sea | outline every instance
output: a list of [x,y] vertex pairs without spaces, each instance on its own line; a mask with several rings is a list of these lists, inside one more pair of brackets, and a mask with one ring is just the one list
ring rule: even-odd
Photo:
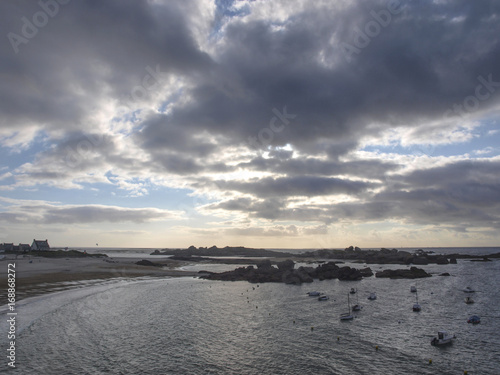
[[[419,280],[366,278],[359,281],[328,280],[299,285],[275,283],[221,282],[190,277],[172,278],[120,278],[99,282],[77,283],[75,287],[21,300],[16,303],[15,346],[15,368],[9,367],[8,312],[7,306],[0,307],[0,341],[3,353],[0,365],[0,373],[31,375],[36,374],[259,374],[444,374],[500,374],[500,287],[500,261],[482,262],[459,260],[457,264],[420,266],[433,276]],[[500,252],[500,248],[429,248],[424,250],[440,253],[485,254]],[[457,336],[452,344],[445,347],[436,347],[429,344],[441,329]],[[117,257],[119,252],[145,257],[150,249],[108,249],[106,254]],[[339,321],[340,314],[347,312],[349,304],[360,303],[362,308],[351,321]],[[308,291],[319,291],[331,297],[326,302],[307,296]],[[418,295],[409,291],[411,286],[417,286],[421,312],[411,311]],[[368,265],[374,270],[407,267],[399,265]],[[474,314],[481,316],[481,324],[468,324],[467,319]],[[466,295],[475,299],[475,304],[464,304]],[[476,292],[468,295],[462,290],[469,285]],[[370,292],[376,292],[378,298],[372,301],[367,299]],[[228,265],[203,265],[203,269],[218,268]],[[452,276],[439,276],[446,271]],[[357,294],[348,294],[352,287]],[[365,265],[345,263],[356,267]]]

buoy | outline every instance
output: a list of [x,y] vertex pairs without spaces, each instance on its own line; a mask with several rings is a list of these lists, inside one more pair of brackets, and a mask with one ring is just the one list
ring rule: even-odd
[[271,314],[272,313],[269,313],[269,317]]
[[256,309],[258,309],[258,306],[256,306]]
[[465,369],[464,374],[465,375],[469,374],[468,373]]
[[293,320],[293,324],[297,323],[295,321],[295,320]]
[[340,339],[339,335],[337,338],[337,341],[341,340]]
[[311,331],[315,330],[314,329],[314,327],[311,327]]
[[375,349],[378,351],[379,348],[377,344],[375,347]]
[[429,364],[432,364],[432,359],[429,359]]

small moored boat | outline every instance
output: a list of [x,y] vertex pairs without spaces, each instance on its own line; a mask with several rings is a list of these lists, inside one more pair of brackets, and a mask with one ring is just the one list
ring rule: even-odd
[[415,293],[417,292],[417,290],[416,286],[411,286],[410,291],[410,292]]
[[416,302],[413,306],[413,311],[415,312],[419,312],[421,311],[421,307],[419,303],[418,302],[418,293],[416,293]]
[[329,297],[325,295],[321,295],[323,296],[319,296],[318,299],[320,301],[324,301],[329,300]]
[[358,294],[356,294],[356,304],[352,307],[352,311],[359,311],[363,308],[362,307],[359,303]]
[[317,297],[321,295],[321,293],[317,291],[310,291],[312,292],[308,292],[307,295],[313,297]]
[[468,286],[462,290],[466,293],[474,293],[475,291],[475,290]]
[[377,293],[374,292],[370,293],[370,294],[368,298],[370,300],[376,300],[377,298],[376,294]]
[[480,322],[480,317],[477,315],[472,315],[467,321],[468,323],[475,324],[479,324]]
[[438,346],[446,345],[452,343],[452,340],[456,338],[456,336],[454,335],[449,334],[445,331],[438,331],[438,337],[434,337],[431,342],[431,345]]
[[470,304],[474,303],[474,300],[470,297],[469,296],[465,298],[465,302],[466,304]]
[[358,291],[354,288],[351,288],[350,293],[350,294],[354,294]]
[[351,314],[351,310],[350,303],[349,294],[347,294],[348,298],[348,312],[346,313],[341,314],[340,319],[341,320],[351,320],[355,317]]
[[362,306],[358,304],[356,304],[352,307],[352,311],[360,311],[362,308]]

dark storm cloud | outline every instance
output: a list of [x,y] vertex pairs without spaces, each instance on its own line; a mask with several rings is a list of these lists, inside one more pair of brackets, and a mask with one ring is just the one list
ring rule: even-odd
[[232,190],[244,193],[248,193],[262,198],[269,197],[311,196],[318,196],[340,194],[344,194],[357,195],[371,188],[377,187],[378,184],[347,180],[335,178],[330,178],[306,176],[274,178],[270,177],[252,180],[248,182],[232,181],[217,181],[217,185],[223,190]]
[[[355,148],[359,139],[363,136],[396,126],[416,126],[427,120],[444,119],[444,114],[455,104],[461,104],[467,96],[473,95],[480,75],[486,80],[490,74],[494,82],[500,82],[500,66],[496,63],[500,55],[500,24],[497,20],[500,6],[497,2],[445,2],[438,4],[423,2],[402,2],[401,12],[392,16],[391,22],[349,61],[344,58],[342,43],[354,43],[357,28],[361,29],[374,18],[369,12],[385,10],[388,4],[384,1],[364,2],[359,1],[341,10],[331,9],[329,15],[312,7],[287,22],[283,30],[275,31],[273,23],[265,20],[235,21],[228,26],[224,35],[224,46],[217,57],[219,68],[215,82],[225,81],[230,71],[236,95],[210,80],[202,80],[189,92],[193,99],[189,104],[175,110],[172,121],[195,132],[207,129],[214,134],[223,134],[242,144],[268,126],[273,116],[272,109],[287,107],[289,113],[297,115],[283,130],[275,134],[269,143],[279,145],[289,144],[309,154],[325,153],[331,157],[337,157]],[[499,95],[479,104],[483,111],[499,102]],[[375,122],[385,124],[376,130],[367,126]],[[320,53],[326,56],[324,63],[319,62]]]
[[392,162],[385,162],[378,160],[364,160],[340,162],[335,160],[324,160],[312,158],[303,158],[287,159],[269,158],[267,159],[259,157],[248,162],[239,164],[238,167],[256,171],[264,171],[288,174],[292,176],[302,175],[316,175],[321,176],[344,175],[354,176],[375,179],[384,179],[387,172],[398,170],[399,166]]
[[162,73],[184,74],[204,67],[211,62],[205,53],[200,52],[194,40],[187,20],[192,2],[170,1],[160,5],[142,1],[72,1],[68,4],[59,6],[58,12],[30,38],[25,38],[27,43],[19,44],[17,54],[7,35],[13,33],[22,37],[26,21],[33,22],[33,16],[43,10],[36,1],[4,1],[0,6],[0,32],[2,39],[0,66],[4,83],[0,92],[0,110],[3,116],[2,126],[19,126],[31,122],[42,124],[48,129],[85,127],[85,119],[96,107],[97,101],[105,99],[121,99],[130,93],[134,86],[138,85],[147,73],[147,66],[155,70],[158,64]]
[[[392,14],[390,22],[349,60],[345,58],[343,43],[354,44],[358,32],[374,19],[372,13],[387,10],[388,1],[354,1],[343,7],[333,5],[311,6],[296,14],[276,32],[275,23],[264,19],[245,21],[234,20],[223,30],[223,42],[212,59],[200,50],[187,19],[196,6],[196,2],[169,1],[164,4],[130,1],[94,1],[88,0],[61,5],[58,13],[26,44],[19,45],[19,53],[15,54],[7,37],[3,39],[1,69],[7,79],[0,94],[4,126],[17,126],[24,123],[42,123],[48,128],[85,126],[85,119],[95,106],[94,100],[117,99],[127,96],[144,76],[146,67],[183,75],[194,84],[182,93],[193,98],[187,103],[175,107],[166,120],[146,121],[139,141],[146,151],[175,143],[176,150],[192,144],[192,136],[204,131],[215,136],[224,136],[232,143],[247,145],[249,137],[257,137],[261,130],[269,127],[276,109],[297,115],[278,133],[274,133],[269,143],[277,145],[289,144],[308,154],[324,154],[334,159],[356,148],[361,137],[398,125],[412,125],[441,116],[455,103],[474,93],[478,75],[500,81],[499,57],[500,5],[493,1],[431,3],[423,1],[403,1],[399,13]],[[21,33],[22,17],[31,18],[41,8],[34,2],[11,2],[3,2],[1,34]],[[217,154],[216,144],[194,142],[199,154]],[[498,102],[499,96],[479,104],[484,110]],[[375,130],[366,126],[374,122],[385,124]]]

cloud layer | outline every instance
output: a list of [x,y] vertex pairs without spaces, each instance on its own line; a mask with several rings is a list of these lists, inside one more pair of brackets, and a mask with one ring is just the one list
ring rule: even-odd
[[[500,109],[500,6],[497,1],[307,1],[303,0],[239,1],[88,1],[69,2],[50,0],[39,2],[11,0],[0,4],[0,33],[3,37],[0,64],[3,84],[0,89],[0,150],[6,157],[0,168],[0,192],[5,198],[26,202],[43,189],[46,205],[8,203],[0,207],[0,221],[20,225],[23,221],[42,220],[47,224],[145,222],[171,218],[169,212],[180,208],[178,189],[186,191],[198,218],[191,228],[234,236],[279,237],[320,236],[337,231],[340,225],[386,224],[387,237],[393,235],[391,225],[423,226],[458,234],[481,232],[474,240],[494,242],[499,222],[499,140],[497,117]],[[58,203],[58,190],[86,194],[93,190],[126,196],[122,201],[107,205],[104,200]],[[130,202],[160,189],[165,189],[166,198],[142,207]]]

